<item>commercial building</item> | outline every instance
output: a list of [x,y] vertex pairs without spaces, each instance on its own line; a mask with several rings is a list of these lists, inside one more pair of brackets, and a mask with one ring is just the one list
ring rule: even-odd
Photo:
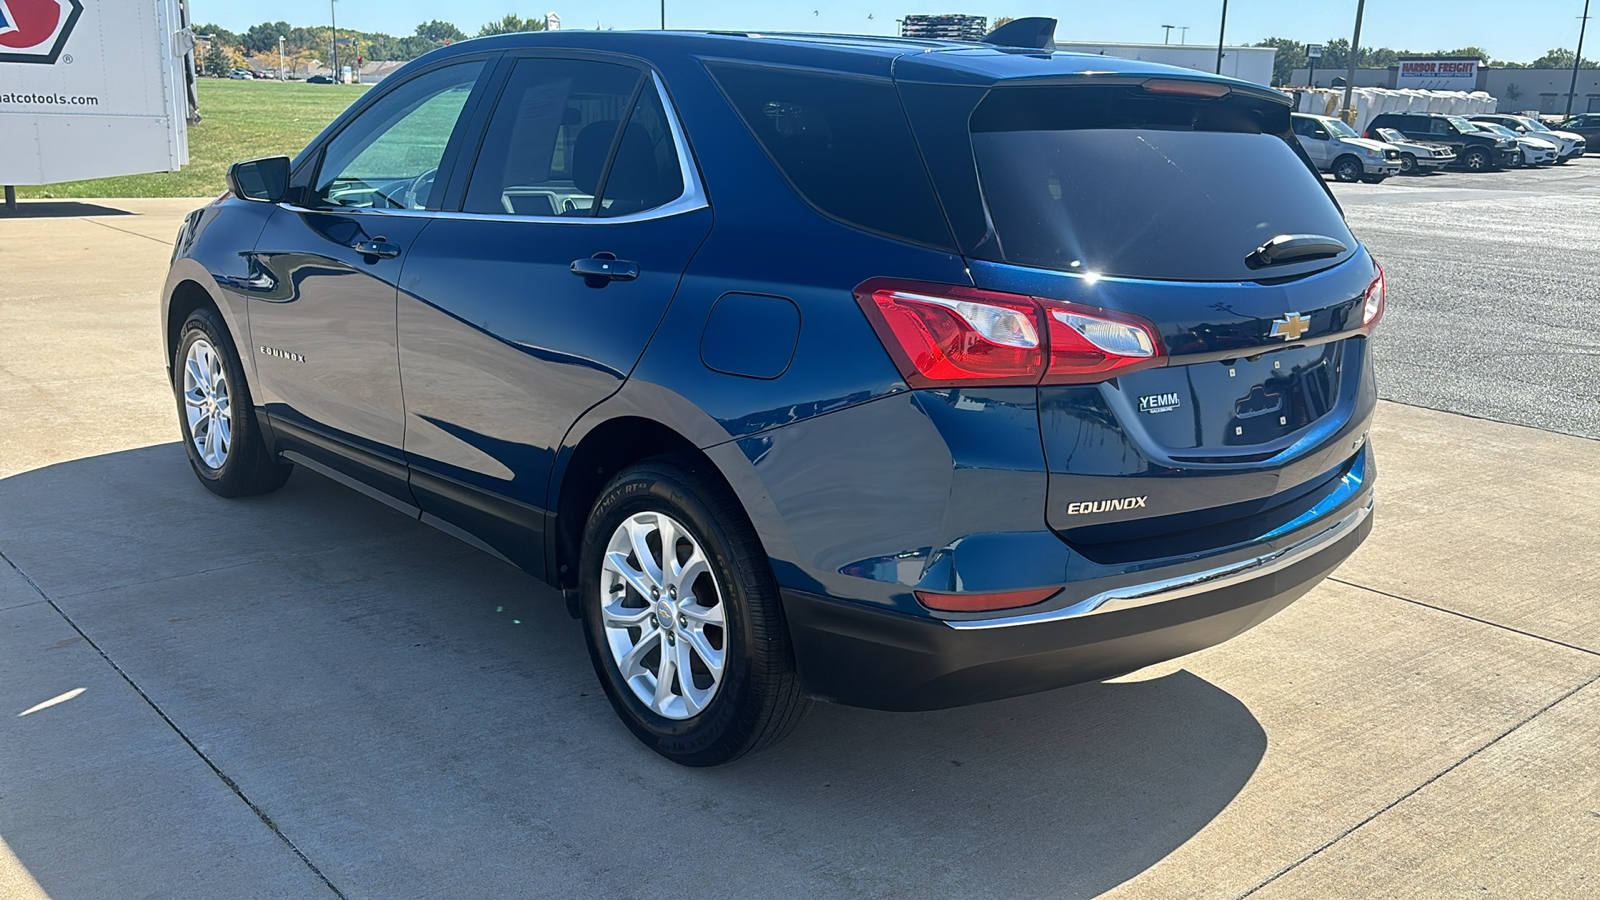
[[987,16],[950,14],[946,15],[907,15],[901,21],[901,37],[969,41],[979,41],[988,33]]

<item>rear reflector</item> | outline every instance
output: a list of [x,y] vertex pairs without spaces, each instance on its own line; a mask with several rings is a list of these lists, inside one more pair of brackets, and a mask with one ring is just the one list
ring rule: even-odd
[[1370,330],[1383,315],[1386,299],[1386,287],[1384,275],[1381,267],[1377,267],[1377,275],[1367,289],[1364,302],[1362,327]]
[[1044,601],[1059,592],[1059,586],[1018,591],[986,593],[963,592],[957,593],[916,590],[914,595],[922,605],[930,609],[951,612],[982,612],[1031,606]]
[[1154,326],[1137,317],[1071,303],[960,286],[872,278],[855,289],[855,297],[906,380],[913,387],[954,386],[965,384],[1006,385],[1089,383],[1165,362]]

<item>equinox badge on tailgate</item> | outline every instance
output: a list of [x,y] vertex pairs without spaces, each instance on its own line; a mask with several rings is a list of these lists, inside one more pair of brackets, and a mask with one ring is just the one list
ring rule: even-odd
[[1066,510],[1068,515],[1095,513],[1132,509],[1145,508],[1148,495],[1106,500],[1077,502],[1069,503]]

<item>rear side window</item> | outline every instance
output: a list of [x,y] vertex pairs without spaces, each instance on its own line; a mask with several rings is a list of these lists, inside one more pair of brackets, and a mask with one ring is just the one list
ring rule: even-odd
[[952,238],[932,189],[893,84],[885,79],[741,65],[710,65],[712,75],[743,121],[791,186],[814,208],[844,223],[895,238],[952,250]]
[[[1323,185],[1289,143],[1289,111],[1282,104],[1245,95],[1205,98],[1150,94],[1138,85],[1002,87],[991,92],[972,114],[971,136],[982,188],[1004,262],[1063,271],[1167,280],[1227,281],[1261,278],[1264,271],[1250,269],[1244,261],[1254,250],[1278,235],[1308,233],[1332,237],[1354,250],[1356,243]],[[1327,260],[1274,267],[1271,275],[1287,275],[1327,266]]]

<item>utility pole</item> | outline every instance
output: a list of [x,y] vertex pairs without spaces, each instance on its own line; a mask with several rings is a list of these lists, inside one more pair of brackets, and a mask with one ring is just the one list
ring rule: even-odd
[[1161,27],[1165,29],[1164,40],[1164,44],[1170,44],[1170,32],[1177,26],[1169,25],[1162,25]]
[[1343,104],[1342,119],[1349,125],[1354,126],[1355,112],[1352,106],[1352,94],[1354,77],[1360,46],[1359,42],[1364,9],[1364,0],[1358,0],[1358,6],[1353,37],[1350,47]]
[[1575,54],[1572,79],[1567,102],[1566,117],[1570,118],[1572,114],[1572,108],[1576,92],[1576,84],[1578,76],[1584,37],[1589,9],[1589,0],[1585,0],[1584,12],[1580,19],[1580,33]]
[[1224,55],[1223,51],[1227,8],[1227,0],[1223,0],[1222,4],[1221,21],[1219,28],[1219,39],[1217,53],[1216,74],[1221,74],[1222,61]]
[[661,0],[660,7],[660,30],[665,30],[665,0]]
[[330,14],[332,26],[332,37],[330,42],[331,50],[331,70],[334,83],[342,83],[338,66],[336,13],[335,8],[336,0],[330,0]]

